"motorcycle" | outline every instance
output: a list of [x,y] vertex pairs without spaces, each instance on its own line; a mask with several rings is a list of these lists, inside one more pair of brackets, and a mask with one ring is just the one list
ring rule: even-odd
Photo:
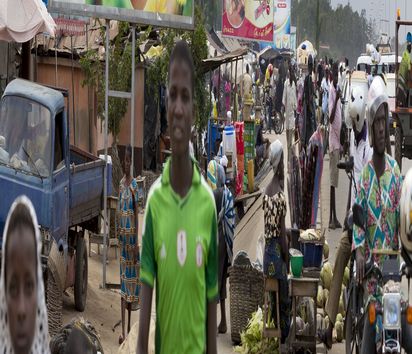
[[[412,324],[412,310],[407,301],[403,301],[401,295],[400,283],[404,275],[408,280],[408,298],[409,300],[410,283],[410,279],[412,267],[412,263],[406,252],[395,250],[375,249],[370,253],[373,255],[384,255],[388,257],[383,263],[381,269],[376,262],[370,261],[365,264],[365,270],[364,281],[373,275],[383,290],[382,302],[370,301],[366,298],[366,292],[356,281],[356,264],[354,254],[351,260],[351,267],[353,271],[351,273],[350,285],[348,291],[350,300],[348,301],[347,314],[345,321],[346,347],[346,353],[359,352],[365,320],[369,321],[370,325],[375,325],[378,315],[382,316],[383,322],[381,337],[382,339],[382,353],[401,353],[402,333],[402,316],[406,315],[407,323]],[[364,211],[360,205],[356,204],[352,207],[353,223],[364,230],[366,229],[366,220],[364,220]],[[400,265],[400,255],[409,262],[408,267],[404,261]]]

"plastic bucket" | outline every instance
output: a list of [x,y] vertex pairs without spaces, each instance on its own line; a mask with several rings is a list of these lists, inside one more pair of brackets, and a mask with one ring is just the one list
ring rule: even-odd
[[303,261],[303,255],[299,250],[291,248],[289,252],[290,253],[290,257],[291,271],[293,276],[296,277],[300,277],[302,273]]

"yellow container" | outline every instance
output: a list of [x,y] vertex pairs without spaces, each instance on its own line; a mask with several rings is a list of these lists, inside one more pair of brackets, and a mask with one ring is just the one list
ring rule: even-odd
[[248,187],[249,193],[253,193],[254,191],[254,161],[255,160],[252,159],[248,160],[247,172],[248,178]]

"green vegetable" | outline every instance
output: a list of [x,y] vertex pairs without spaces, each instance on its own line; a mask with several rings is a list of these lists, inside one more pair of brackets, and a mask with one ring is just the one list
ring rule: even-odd
[[324,259],[328,259],[329,257],[329,246],[327,241],[325,239],[325,242],[323,248],[323,255]]
[[338,312],[344,316],[345,316],[345,309],[343,299],[342,292],[340,296],[339,303]]
[[342,342],[343,338],[343,332],[344,327],[343,322],[337,322],[335,323],[335,327],[337,338],[337,342]]
[[317,307],[319,308],[323,308],[324,303],[323,294],[323,289],[321,285],[318,286],[317,297]]
[[323,286],[325,288],[329,290],[330,290],[330,286],[332,281],[333,274],[332,269],[330,262],[326,262],[322,267],[320,275]]
[[[245,331],[241,332],[241,337],[242,345],[234,348],[234,353],[249,354],[268,354],[270,353],[279,354],[279,344],[277,338],[267,338],[264,342],[262,337],[263,327],[263,316],[262,309],[259,307],[257,311],[253,314],[249,321]],[[273,326],[273,322],[267,325],[271,327]]]
[[349,283],[349,269],[350,268],[346,267],[345,268],[343,279],[343,284],[347,287]]
[[325,288],[324,290],[323,288],[323,292],[324,308],[325,308],[327,304],[329,296],[329,290]]
[[338,313],[336,317],[336,321],[334,322],[343,322],[343,318],[342,314]]

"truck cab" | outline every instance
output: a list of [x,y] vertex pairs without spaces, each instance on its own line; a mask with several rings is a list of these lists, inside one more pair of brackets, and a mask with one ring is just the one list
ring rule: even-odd
[[3,233],[4,225],[10,206],[16,197],[23,194],[29,197],[35,208],[43,235],[48,238],[52,237],[57,243],[59,248],[67,248],[67,239],[69,203],[69,138],[68,125],[64,98],[61,92],[24,80],[16,79],[8,85],[1,100],[0,117],[0,188],[5,192],[0,203],[0,238]]
[[[99,220],[103,207],[104,193],[104,182],[108,185],[108,196],[111,192],[111,169],[108,169],[108,180],[104,181],[105,161],[75,147],[70,145],[68,116],[65,101],[68,96],[67,90],[55,89],[25,80],[14,79],[6,88],[0,103],[0,187],[2,194],[0,201],[0,237],[2,238],[6,217],[13,202],[19,195],[26,195],[32,202],[36,212],[42,237],[42,261],[46,283],[46,294],[49,317],[49,323],[56,323],[55,317],[61,318],[63,290],[74,285],[74,297],[76,310],[83,311],[86,304],[88,277],[88,261],[86,244],[84,238],[85,231],[98,232]],[[49,327],[51,334],[56,333],[60,326],[58,322],[55,328]]]

